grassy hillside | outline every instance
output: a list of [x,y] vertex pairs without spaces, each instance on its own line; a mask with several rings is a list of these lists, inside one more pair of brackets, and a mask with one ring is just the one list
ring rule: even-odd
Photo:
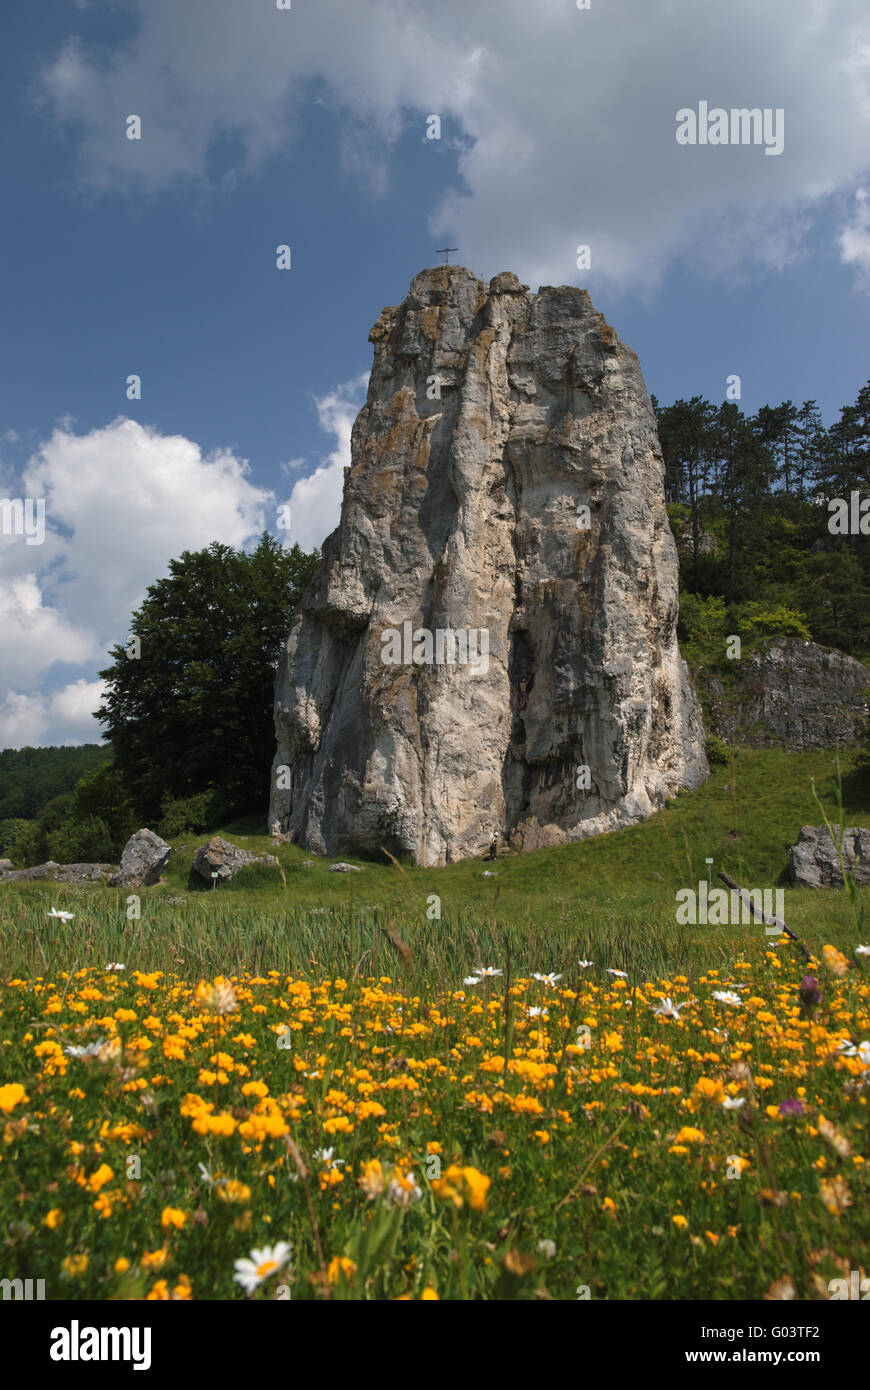
[[[707,967],[711,948],[725,961],[747,941],[765,938],[762,927],[676,926],[674,893],[706,876],[705,857],[750,889],[784,884],[788,849],[802,825],[822,820],[811,790],[812,778],[831,819],[837,817],[833,754],[737,750],[731,767],[716,767],[705,786],[677,797],[664,809],[640,825],[570,846],[501,857],[493,867],[478,859],[438,869],[356,860],[360,874],[330,873],[329,863],[291,845],[279,848],[279,868],[254,867],[218,890],[190,886],[190,867],[197,848],[208,836],[191,837],[172,858],[163,886],[141,891],[141,921],[126,920],[127,894],[100,886],[81,888],[41,883],[0,887],[0,972],[55,968],[71,956],[81,964],[118,960],[143,969],[185,966],[216,971],[279,968],[374,973],[395,970],[397,954],[380,928],[389,925],[414,951],[414,968],[443,981],[482,963],[501,963],[509,949],[516,969],[559,970],[581,951],[599,964],[660,971]],[[812,946],[829,941],[854,944],[855,930],[843,892],[785,889],[785,919]],[[849,754],[842,760],[844,811],[848,824],[870,825],[870,779]],[[253,825],[235,822],[221,832],[253,852],[272,850],[268,837],[252,833]],[[67,927],[43,916],[51,904],[77,913]],[[440,919],[431,916],[434,894],[440,901]]]

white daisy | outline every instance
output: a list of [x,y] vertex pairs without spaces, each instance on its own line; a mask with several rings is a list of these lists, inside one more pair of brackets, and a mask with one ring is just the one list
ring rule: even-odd
[[467,986],[473,986],[478,984],[481,982],[479,977],[475,976],[468,976],[463,979],[463,984]]
[[627,972],[611,968],[607,968],[607,972],[616,977],[621,978],[627,978]]
[[652,1010],[657,1016],[673,1018],[680,1021],[680,1009],[686,1006],[689,1001],[685,1001],[678,1005],[674,1005],[672,1001],[668,996],[659,1001],[659,1004]]
[[289,1261],[292,1251],[292,1245],[287,1242],[280,1242],[273,1247],[267,1246],[252,1249],[250,1258],[237,1259],[234,1264],[235,1272],[234,1281],[240,1283],[247,1293],[251,1293],[273,1274],[283,1268]]
[[732,989],[727,991],[714,991],[712,997],[722,1003],[734,1007],[742,1007],[742,1001],[739,995]]
[[59,910],[54,907],[47,913],[48,917],[57,919],[66,922],[73,920],[75,915],[74,913],[62,910]]
[[584,969],[593,966],[593,961],[589,960],[585,960],[581,959],[578,963],[580,967]]
[[99,1055],[105,1045],[105,1039],[101,1037],[95,1041],[85,1046],[66,1046],[63,1051],[68,1055],[80,1059],[87,1057],[94,1057]]
[[321,1162],[327,1167],[335,1167],[344,1166],[346,1160],[333,1158],[334,1149],[332,1148],[314,1150],[312,1157]]
[[487,978],[501,976],[503,972],[502,970],[491,967],[478,967],[476,973],[481,978]]
[[530,1006],[528,1009],[528,1014],[531,1019],[535,1019],[539,1017],[546,1019],[549,1017],[547,1010],[536,1006]]
[[546,974],[534,973],[532,977],[536,980],[545,984],[550,987],[555,987],[556,983],[563,975],[554,973]]
[[551,1259],[555,1256],[557,1248],[555,1243],[551,1240],[543,1239],[538,1241],[537,1246],[538,1252],[542,1254],[545,1259]]
[[121,963],[108,963],[105,968],[107,972],[116,972],[125,970],[125,965]]
[[745,1104],[745,1097],[727,1097],[723,1102],[723,1108],[727,1111],[737,1110]]
[[870,1066],[870,1041],[863,1041],[858,1044],[853,1043],[849,1037],[841,1041],[836,1050],[838,1055],[857,1058],[865,1066]]
[[860,945],[855,948],[855,954],[870,955],[870,946],[866,945]]
[[422,1192],[413,1174],[409,1173],[400,1180],[395,1178],[388,1184],[386,1196],[388,1204],[400,1206],[406,1208],[412,1203],[422,1199]]

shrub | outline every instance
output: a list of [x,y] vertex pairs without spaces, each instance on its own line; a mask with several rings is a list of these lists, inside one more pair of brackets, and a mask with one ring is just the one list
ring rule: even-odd
[[115,848],[110,828],[104,820],[96,816],[87,816],[78,821],[68,819],[56,830],[50,833],[47,838],[49,857],[59,863],[96,862],[115,862]]
[[198,834],[219,827],[227,810],[226,804],[220,792],[211,786],[205,791],[181,799],[165,795],[161,804],[161,817],[158,827],[158,833],[167,840],[189,833]]
[[708,760],[711,766],[718,765],[727,765],[730,760],[730,751],[728,746],[718,735],[712,734],[706,737],[705,748]]

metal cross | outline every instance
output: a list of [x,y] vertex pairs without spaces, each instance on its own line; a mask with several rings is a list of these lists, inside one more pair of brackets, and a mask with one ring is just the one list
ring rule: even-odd
[[437,254],[445,254],[445,265],[449,264],[448,263],[448,258],[450,253],[458,250],[460,248],[452,248],[448,246],[448,247],[438,249]]

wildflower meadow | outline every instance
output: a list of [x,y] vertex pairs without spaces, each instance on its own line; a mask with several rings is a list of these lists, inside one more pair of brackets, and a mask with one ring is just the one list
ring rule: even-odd
[[5,978],[0,995],[0,1198],[7,1221],[4,1276],[45,1280],[47,1298],[138,1300],[828,1299],[832,1280],[867,1275],[870,1042],[869,949],[860,942],[825,945],[806,960],[790,941],[756,934],[714,966],[671,974],[572,950],[532,971],[512,964],[510,948],[447,973],[416,971],[396,940],[393,970],[370,974],[365,954],[343,975],[308,969],[217,972],[142,968],[122,959]]

